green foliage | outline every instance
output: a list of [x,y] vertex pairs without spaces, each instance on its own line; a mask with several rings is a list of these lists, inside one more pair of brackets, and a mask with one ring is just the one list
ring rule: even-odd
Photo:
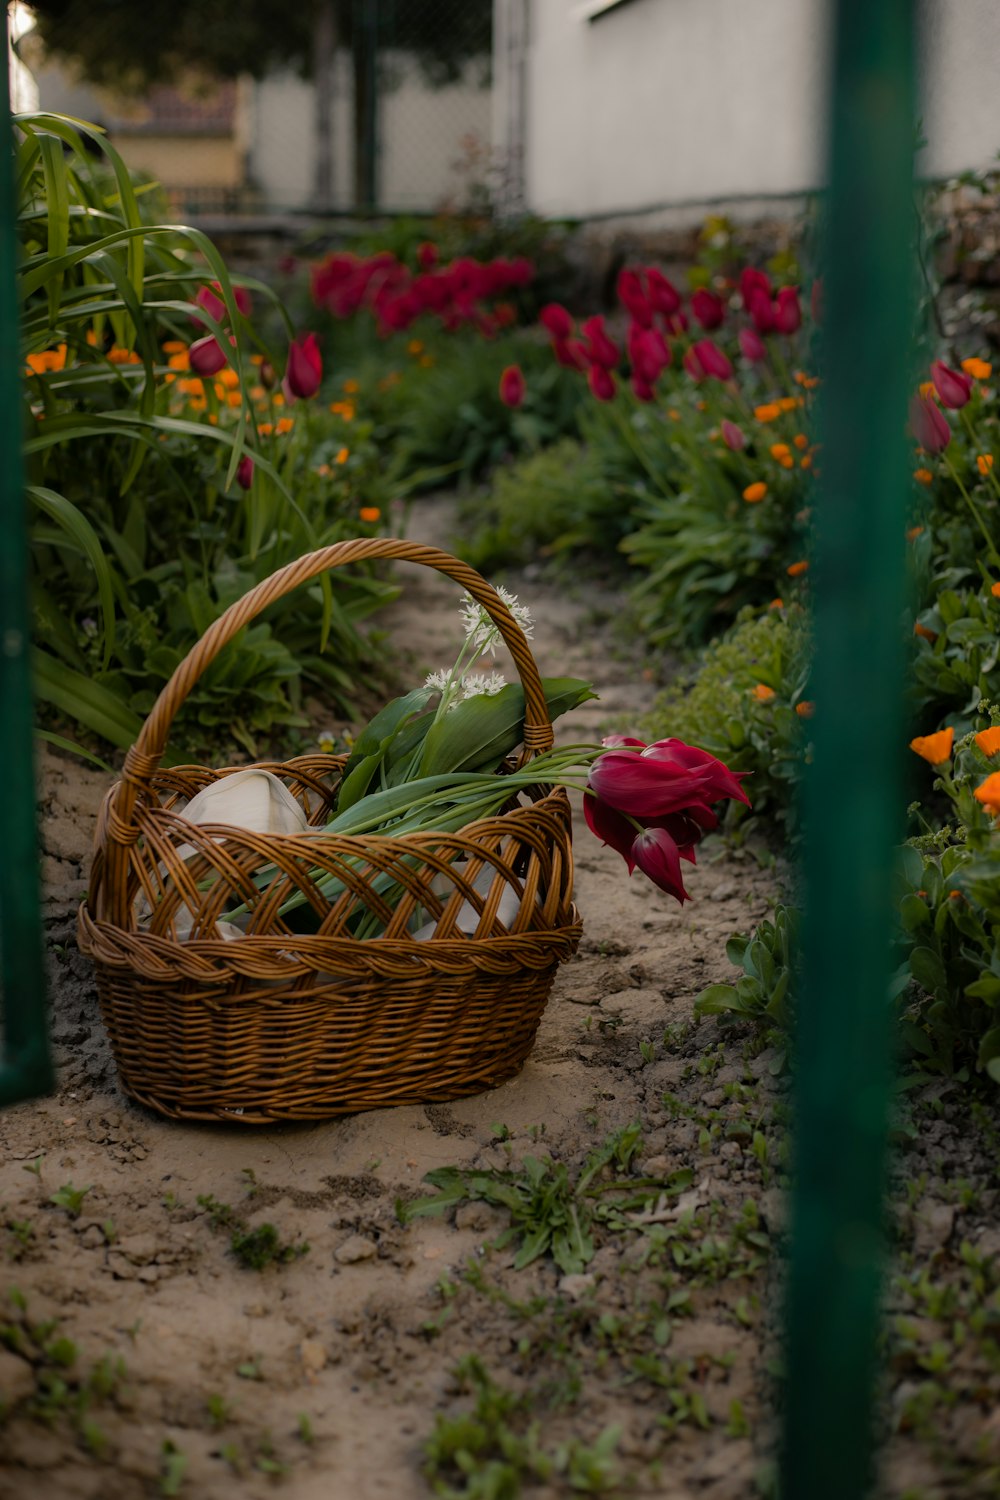
[[243,1216],[229,1204],[219,1201],[212,1195],[199,1195],[197,1201],[200,1208],[207,1214],[209,1223],[213,1229],[230,1231],[229,1249],[240,1265],[247,1269],[262,1271],[271,1264],[287,1264],[307,1254],[310,1247],[306,1241],[284,1242],[274,1224],[266,1222],[251,1228]]
[[752,805],[752,815],[742,804],[729,803],[726,816],[729,828],[741,827],[744,833],[767,818],[794,835],[799,824],[795,792],[809,757],[809,701],[806,697],[811,654],[811,632],[808,616],[800,606],[791,605],[786,608],[744,612],[732,629],[706,649],[699,661],[658,696],[647,716],[629,729],[649,742],[673,736],[711,752],[735,770],[751,773],[745,785]]
[[743,975],[734,985],[714,984],[701,991],[693,1004],[696,1016],[724,1014],[766,1022],[784,1028],[789,1024],[794,973],[798,954],[799,914],[795,907],[777,906],[773,919],[760,922],[750,935],[734,934],[727,942],[726,951],[731,963],[743,969]]
[[38,1320],[32,1316],[27,1298],[15,1287],[7,1292],[7,1307],[0,1307],[0,1346],[28,1364],[34,1375],[34,1389],[17,1403],[5,1401],[0,1392],[0,1427],[19,1410],[52,1429],[64,1424],[91,1451],[101,1456],[107,1441],[90,1415],[93,1409],[115,1401],[126,1374],[123,1362],[108,1352],[89,1367],[84,1366],[76,1342],[59,1333],[57,1318]]
[[932,605],[918,615],[919,624],[937,638],[932,641],[925,636],[915,636],[913,665],[915,709],[922,721],[935,724],[945,717],[960,733],[971,727],[980,701],[996,694],[996,672],[1000,651],[1000,599],[990,592],[989,578],[976,589],[940,588]]

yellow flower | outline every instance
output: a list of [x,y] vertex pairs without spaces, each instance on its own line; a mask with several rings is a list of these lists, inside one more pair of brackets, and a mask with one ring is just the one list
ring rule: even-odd
[[910,741],[910,749],[934,766],[941,765],[951,757],[954,737],[954,731],[951,726],[927,736],[918,736]]

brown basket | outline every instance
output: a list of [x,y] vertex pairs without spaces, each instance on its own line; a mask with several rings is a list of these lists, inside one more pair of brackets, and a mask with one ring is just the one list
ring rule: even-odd
[[[531,1047],[559,963],[573,955],[582,929],[572,899],[571,822],[564,790],[539,788],[501,814],[448,835],[430,833],[396,838],[258,834],[223,825],[191,825],[177,808],[212,781],[247,767],[158,769],[172,720],[202,672],[229,641],[267,605],[328,568],[376,557],[421,563],[453,577],[485,608],[511,652],[526,695],[523,764],[554,742],[544,694],[528,644],[503,602],[475,571],[441,551],[406,541],[367,539],[333,545],[301,558],[258,585],[216,620],[165,685],[100,812],[88,897],[79,912],[79,946],[95,964],[100,1002],[123,1087],[134,1099],[172,1118],[264,1124],[281,1119],[309,1119],[397,1104],[449,1100],[493,1087],[518,1073]],[[346,757],[315,755],[260,765],[281,778],[316,826],[326,822]],[[278,910],[298,890],[321,917],[318,935],[297,935]],[[215,929],[220,915],[244,902],[251,908],[245,937],[226,942]],[[384,936],[365,941],[352,937],[346,923],[364,907],[387,923]],[[336,874],[347,889],[328,900],[310,876],[314,869]],[[391,912],[376,887],[386,872],[405,889]],[[474,933],[466,936],[456,924],[467,902],[479,916]],[[261,892],[253,883],[254,873],[273,863],[278,873]],[[429,918],[435,924],[430,938],[419,942],[408,928]]]

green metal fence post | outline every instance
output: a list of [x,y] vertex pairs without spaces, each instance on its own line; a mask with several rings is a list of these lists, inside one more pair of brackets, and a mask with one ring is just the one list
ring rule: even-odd
[[5,27],[2,48],[0,123],[0,454],[4,455],[0,471],[0,763],[4,771],[4,793],[0,823],[0,992],[3,1010],[3,1049],[0,1055],[0,1104],[50,1090],[53,1078],[46,1023],[39,893],[39,869],[33,753],[33,709],[29,662],[29,612],[27,582],[27,534],[21,448],[21,359],[15,277],[16,249],[7,45]]
[[803,975],[798,1020],[797,1090],[782,1500],[859,1500],[871,1482],[876,1335],[883,1250],[883,1200],[889,1088],[890,884],[894,846],[901,835],[904,738],[901,621],[905,604],[904,523],[907,481],[905,431],[912,324],[912,158],[915,133],[913,0],[838,0],[833,9],[835,28],[825,272],[822,470],[814,570],[817,646],[812,696],[816,702],[814,765],[806,789],[806,901]]

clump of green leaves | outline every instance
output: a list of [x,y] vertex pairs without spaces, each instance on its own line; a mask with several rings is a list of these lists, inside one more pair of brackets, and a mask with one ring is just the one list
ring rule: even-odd
[[229,1249],[239,1263],[246,1268],[261,1271],[271,1264],[287,1264],[305,1255],[310,1249],[306,1241],[284,1242],[277,1228],[268,1222],[251,1228],[238,1210],[210,1195],[198,1195],[197,1203],[206,1213],[212,1229],[230,1231]]
[[773,920],[764,920],[749,934],[733,934],[725,945],[729,961],[744,970],[736,985],[711,984],[696,997],[693,1010],[697,1016],[728,1014],[764,1022],[783,1028],[789,1024],[793,981],[798,953],[800,914],[796,908],[780,905],[775,910]]
[[439,1168],[427,1174],[423,1180],[439,1190],[435,1195],[397,1206],[399,1217],[405,1223],[415,1218],[441,1215],[465,1201],[482,1201],[507,1210],[511,1223],[496,1242],[498,1248],[516,1242],[515,1269],[521,1269],[547,1253],[565,1274],[580,1273],[595,1254],[594,1227],[603,1224],[620,1229],[628,1226],[627,1214],[647,1208],[651,1196],[679,1193],[692,1182],[689,1168],[673,1173],[666,1181],[607,1176],[606,1168],[626,1173],[641,1142],[641,1127],[636,1124],[616,1133],[591,1154],[575,1179],[562,1161],[528,1156],[521,1167],[474,1170],[451,1167]]
[[27,1299],[16,1287],[8,1291],[6,1308],[0,1307],[0,1345],[29,1364],[33,1370],[36,1389],[17,1406],[7,1405],[0,1396],[0,1426],[18,1409],[51,1427],[64,1420],[91,1452],[104,1451],[106,1440],[90,1414],[94,1408],[114,1401],[126,1374],[123,1360],[108,1352],[89,1368],[81,1368],[78,1345],[59,1330],[58,1320],[54,1318],[38,1320],[32,1317]]

